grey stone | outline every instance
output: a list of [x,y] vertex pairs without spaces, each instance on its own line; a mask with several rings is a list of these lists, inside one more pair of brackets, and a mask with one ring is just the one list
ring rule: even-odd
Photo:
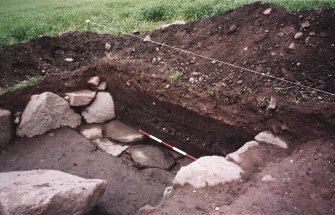
[[111,44],[107,43],[105,43],[105,49],[106,51],[110,51],[111,47]]
[[301,32],[297,32],[294,37],[294,39],[302,39],[303,33]]
[[237,164],[241,164],[244,159],[246,159],[244,156],[242,159],[241,155],[248,151],[251,148],[259,146],[259,143],[256,141],[252,141],[245,143],[243,146],[236,151],[227,155],[226,158],[229,161],[231,161]]
[[69,97],[69,101],[71,106],[81,106],[88,105],[94,98],[96,94],[96,92],[88,90],[82,90],[73,92],[65,93],[65,95]]
[[175,176],[176,175],[168,171],[162,169],[156,168],[149,168],[141,170],[141,172],[147,175],[148,175],[153,178],[163,182],[167,184],[172,184]]
[[292,42],[289,46],[288,48],[291,50],[294,50],[295,48],[295,43]]
[[17,135],[22,137],[24,136],[31,137],[42,134],[48,131],[61,127],[65,126],[69,126],[75,129],[81,122],[81,117],[77,114],[71,109],[69,104],[64,99],[53,93],[49,92],[46,92],[41,94],[32,96],[22,115],[21,121],[17,129]]
[[103,138],[102,129],[102,125],[96,124],[86,124],[80,127],[80,133],[86,138],[90,140],[96,139],[100,139]]
[[282,148],[287,149],[288,147],[287,143],[282,140],[278,137],[273,135],[272,133],[268,131],[266,131],[259,133],[255,138],[255,140],[261,143],[271,144]]
[[309,21],[306,21],[300,24],[302,28],[309,28],[310,26],[310,25]]
[[160,148],[148,145],[137,145],[132,147],[127,150],[131,155],[132,158],[137,165],[142,168],[155,168],[153,167],[164,169],[169,169],[174,165],[175,161],[170,153],[161,149]]
[[114,102],[112,96],[107,92],[99,92],[96,96],[95,100],[93,102],[90,106],[83,110],[82,115],[88,123],[101,123],[114,118],[115,117],[114,106]]
[[265,15],[267,15],[271,14],[272,10],[272,8],[269,8],[263,11],[264,16]]
[[92,85],[97,86],[99,85],[100,79],[98,76],[94,76],[90,78],[87,83]]
[[150,35],[147,35],[144,39],[143,37],[143,41],[146,42],[150,42],[151,40],[151,39]]
[[13,127],[11,123],[11,112],[7,110],[3,109],[0,109],[0,146],[4,147],[5,146],[10,143],[13,133]]
[[113,142],[107,139],[95,139],[97,140],[93,140],[92,142],[97,145],[100,150],[104,151],[109,154],[116,157],[120,156],[123,152],[124,151],[130,146],[126,145],[121,145]]
[[276,107],[277,101],[275,97],[271,96],[269,104],[267,108],[267,110],[272,109],[273,111]]
[[213,186],[239,180],[241,179],[241,175],[243,172],[240,166],[234,163],[227,161],[224,157],[216,156],[206,156],[200,158],[193,162],[189,165],[181,168],[178,172],[174,180],[174,185],[181,186],[188,184],[196,188],[200,188],[208,186]]
[[101,82],[97,88],[98,90],[102,91],[106,89],[107,87],[107,83],[108,82],[104,81],[102,82]]
[[93,206],[97,203],[105,191],[107,185],[107,181],[96,179],[86,179],[59,171],[53,170],[32,170],[30,171],[20,171],[0,173],[0,207],[5,215],[30,215],[55,214],[62,215],[71,214],[75,215],[84,214],[90,211]]
[[117,120],[114,120],[114,121],[107,123],[105,127],[106,130],[105,131],[106,137],[120,142],[123,143],[129,144],[131,143],[135,143],[143,139],[144,139],[144,135],[140,133],[136,130],[132,128]]

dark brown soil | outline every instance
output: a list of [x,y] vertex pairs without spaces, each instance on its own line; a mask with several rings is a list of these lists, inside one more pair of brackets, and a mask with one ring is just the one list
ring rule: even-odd
[[[5,47],[0,47],[0,86],[4,87],[24,79],[26,75],[41,75],[45,77],[37,85],[0,96],[0,107],[16,112],[23,110],[31,95],[51,91],[63,96],[66,91],[91,88],[85,83],[92,75],[98,75],[108,83],[108,91],[114,96],[117,118],[136,128],[142,128],[163,139],[173,143],[180,148],[197,156],[213,154],[224,155],[239,148],[245,142],[252,139],[254,135],[263,130],[270,130],[279,135],[289,142],[289,154],[308,146],[304,143],[316,139],[334,140],[335,130],[335,97],[292,86],[266,77],[243,71],[215,62],[176,51],[156,44],[146,43],[134,37],[91,34],[93,46],[91,53],[88,33],[66,33],[58,38],[42,37],[21,45]],[[234,64],[320,89],[335,93],[335,9],[309,11],[297,14],[290,14],[283,9],[274,5],[254,3],[206,20],[192,22],[182,26],[174,26],[139,35],[143,37],[149,34],[153,40]],[[323,180],[322,175],[316,174],[314,183],[308,184],[313,192],[318,189]],[[276,110],[267,110],[271,95],[277,99]],[[170,75],[179,70],[184,75],[174,82],[171,82]],[[112,51],[106,54],[104,48],[106,41],[112,45]],[[303,39],[294,40],[294,34],[299,31],[303,32]],[[267,16],[261,13],[270,6],[274,10]],[[309,203],[308,197],[298,193],[305,205]],[[308,28],[302,28],[300,24],[307,21],[312,25]],[[294,51],[287,49],[293,41],[296,47]],[[74,62],[65,62],[66,57],[74,58]],[[250,186],[259,186],[251,178]],[[228,30],[234,25],[238,26],[234,32]],[[274,161],[277,165],[281,166],[281,161]],[[133,203],[137,207],[144,202]],[[3,167],[9,171],[13,166]],[[310,32],[315,32],[315,36],[310,36]],[[197,81],[191,83],[190,77]],[[235,211],[227,209],[228,214]],[[295,186],[300,186],[299,179]],[[259,209],[258,213],[265,212]]]

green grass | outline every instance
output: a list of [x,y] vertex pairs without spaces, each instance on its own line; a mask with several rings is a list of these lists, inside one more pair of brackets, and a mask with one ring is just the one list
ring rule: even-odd
[[0,87],[0,95],[2,95],[8,92],[12,92],[21,89],[31,86],[34,86],[38,81],[42,79],[42,77],[40,76],[27,76],[27,79],[23,81],[18,82],[15,84],[9,87],[3,88]]
[[175,70],[169,77],[171,83],[173,83],[180,79],[182,77],[183,73],[177,70]]
[[[8,45],[23,42],[35,37],[43,35],[58,35],[64,32],[71,31],[87,31],[87,25],[84,23],[87,18],[97,23],[115,28],[125,32],[131,32],[135,30],[144,31],[151,30],[159,25],[177,20],[193,20],[207,17],[218,14],[245,4],[255,2],[255,0],[153,0],[53,0],[0,0],[0,45]],[[290,11],[304,10],[323,7],[335,7],[335,0],[267,0],[267,2],[277,3],[285,7]],[[119,33],[100,27],[92,26],[93,31],[101,33]]]

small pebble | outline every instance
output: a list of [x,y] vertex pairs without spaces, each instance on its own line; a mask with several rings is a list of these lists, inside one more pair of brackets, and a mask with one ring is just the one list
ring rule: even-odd
[[268,15],[272,12],[272,8],[269,8],[264,11],[263,12],[264,15]]

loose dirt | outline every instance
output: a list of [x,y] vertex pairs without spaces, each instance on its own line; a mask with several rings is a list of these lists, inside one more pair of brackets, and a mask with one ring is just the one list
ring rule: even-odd
[[[286,156],[268,156],[269,165],[264,165],[264,169],[256,170],[246,183],[238,183],[223,187],[203,189],[195,199],[192,188],[178,189],[175,195],[158,209],[158,214],[192,214],[231,213],[244,214],[283,213],[332,214],[334,198],[333,181],[328,183],[322,173],[330,172],[328,178],[334,180],[334,164],[335,102],[334,97],[309,90],[296,88],[284,83],[229,67],[223,64],[196,57],[128,36],[99,35],[92,33],[70,32],[55,38],[41,37],[24,44],[0,48],[0,88],[10,85],[31,75],[45,76],[37,85],[0,96],[0,106],[15,112],[23,110],[31,95],[49,90],[62,96],[67,91],[90,88],[86,83],[91,76],[98,75],[107,82],[108,91],[114,96],[117,118],[134,127],[144,129],[159,137],[196,156],[211,155],[224,155],[237,149],[260,131],[270,130],[288,141],[289,148]],[[261,72],[320,89],[335,93],[335,9],[323,9],[291,14],[276,5],[254,3],[218,16],[180,26],[174,26],[137,35],[143,37],[149,35],[153,40]],[[126,175],[131,171],[139,178],[141,186],[129,189],[134,192],[139,189],[134,196],[119,194],[123,201],[111,201],[115,206],[105,206],[106,199],[102,200],[105,207],[112,207],[109,213],[114,214],[132,212],[145,204],[154,204],[159,201],[162,188],[160,182],[151,188],[145,186],[149,181],[134,170],[126,170],[120,163],[120,174]],[[98,167],[94,174],[113,181],[116,176],[107,174],[107,166]],[[217,211],[212,209],[211,200],[206,198],[206,194],[227,203]],[[259,180],[264,173],[272,174],[279,179],[267,186]],[[14,152],[10,155],[3,154],[4,161],[16,156],[16,150],[29,150],[16,143],[8,147]],[[65,171],[87,177],[96,177],[91,173],[81,173],[85,168],[76,171],[76,166],[69,166]],[[324,168],[306,180],[309,164]],[[276,110],[266,110],[271,96],[277,99]],[[0,168],[7,171],[19,168],[12,163],[6,162]],[[169,76],[177,71],[182,72],[182,76],[173,82]],[[148,196],[142,199],[142,188],[153,189]],[[293,183],[283,182],[285,168]],[[111,52],[105,53],[105,42],[112,44]],[[27,169],[40,167],[29,163],[20,168]],[[301,40],[293,39],[296,32],[303,32]],[[300,163],[287,164],[287,159],[293,160],[300,159]],[[322,151],[315,161],[314,153],[309,150]],[[263,11],[271,7],[271,15],[264,15]],[[311,26],[305,29],[300,25],[307,21]],[[288,48],[293,41],[295,45],[294,51]],[[89,35],[92,39],[93,48],[91,53]],[[74,58],[73,62],[64,61],[67,57]],[[113,164],[121,160],[109,158]],[[26,160],[33,159],[27,152]],[[261,189],[267,195],[258,195]],[[107,198],[119,198],[108,194]],[[59,158],[51,154],[50,159]],[[270,204],[268,198],[277,203]],[[310,198],[314,192],[316,197]]]

